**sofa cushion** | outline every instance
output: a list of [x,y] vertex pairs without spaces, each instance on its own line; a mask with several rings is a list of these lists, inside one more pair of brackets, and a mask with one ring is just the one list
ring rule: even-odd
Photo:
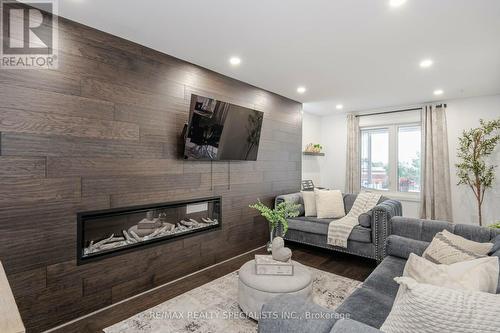
[[393,280],[394,277],[402,275],[406,260],[390,256],[385,258],[382,262],[370,275],[365,281],[360,289],[358,289],[339,306],[336,311],[343,314],[349,314],[350,319],[356,320],[376,328],[380,328],[391,310],[393,302],[398,290],[399,285]]
[[[322,219],[315,217],[297,217],[288,219],[289,229],[301,231],[315,234],[328,235],[328,229],[329,223],[334,219]],[[372,242],[371,229],[359,225],[354,227],[349,237],[349,240],[354,240],[359,242],[370,243]]]
[[395,297],[397,293],[399,286],[392,278],[403,275],[404,268],[407,261],[403,259],[391,256],[387,256],[376,268],[368,277],[364,282],[363,287],[370,288],[380,292],[391,297]]
[[383,323],[390,312],[393,302],[393,298],[375,290],[361,287],[353,292],[342,305],[337,308],[336,312],[349,318],[358,321],[378,329]]
[[337,321],[332,329],[330,333],[380,333],[381,331],[372,327],[356,321],[349,319],[342,319]]

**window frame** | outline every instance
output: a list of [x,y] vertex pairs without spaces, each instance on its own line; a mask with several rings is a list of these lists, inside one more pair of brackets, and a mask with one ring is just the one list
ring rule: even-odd
[[[421,192],[399,192],[398,180],[399,176],[398,174],[399,146],[399,127],[419,127],[422,132],[421,122],[397,122],[399,123],[394,123],[372,126],[363,126],[359,128],[359,154],[358,161],[360,170],[359,177],[359,182],[361,190],[377,192],[383,195],[387,195],[397,199],[399,198],[410,201],[419,201],[420,199]],[[372,130],[378,130],[380,129],[384,129],[388,131],[389,137],[389,170],[388,175],[389,177],[388,182],[389,186],[387,190],[374,189],[365,187],[362,186],[361,177],[362,157],[361,159],[362,145],[362,135],[363,131]],[[421,176],[419,180],[423,180]],[[422,159],[421,161],[421,167],[422,165]]]

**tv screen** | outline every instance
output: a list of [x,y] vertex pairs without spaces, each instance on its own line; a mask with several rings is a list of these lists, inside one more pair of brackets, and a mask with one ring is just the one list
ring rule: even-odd
[[263,120],[263,112],[258,111],[209,98],[192,94],[191,98],[190,115],[185,136],[184,158],[196,160],[250,160],[255,161],[257,157],[262,124]]

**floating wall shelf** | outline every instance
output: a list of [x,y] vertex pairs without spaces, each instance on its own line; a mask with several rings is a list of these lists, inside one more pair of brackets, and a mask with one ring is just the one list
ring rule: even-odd
[[325,153],[321,153],[309,152],[303,152],[303,155],[318,156],[325,156]]

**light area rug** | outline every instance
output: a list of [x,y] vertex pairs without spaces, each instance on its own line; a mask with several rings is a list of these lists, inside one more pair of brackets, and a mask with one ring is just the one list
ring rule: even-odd
[[[224,332],[253,333],[257,332],[257,322],[245,316],[240,309],[237,302],[238,284],[237,270],[229,274],[196,288],[105,329],[105,333],[183,333],[215,333]],[[327,308],[333,310],[361,284],[361,282],[309,267],[313,275],[313,301],[318,304]]]

